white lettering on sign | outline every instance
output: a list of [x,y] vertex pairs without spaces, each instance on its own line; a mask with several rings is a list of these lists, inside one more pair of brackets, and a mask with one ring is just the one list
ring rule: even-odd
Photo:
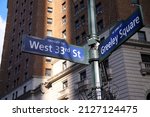
[[[113,46],[118,44],[120,39],[121,39],[128,36],[128,35],[135,26],[140,23],[140,17],[138,16],[132,20],[128,25],[122,28],[120,26],[120,30],[118,27],[117,30],[119,30],[119,33],[116,34],[115,37],[109,39],[109,42],[105,44],[105,45],[101,47],[101,54],[103,55],[104,54],[112,48]],[[123,24],[119,25],[122,26],[122,25]]]
[[74,49],[73,52],[73,57],[76,57],[81,58],[81,54],[80,51],[78,51]]
[[70,53],[70,48],[67,49],[67,48],[60,46],[55,46],[55,53],[58,54],[59,54],[59,53],[63,55],[67,52]]
[[30,42],[30,48],[37,50],[39,49],[39,50],[43,51],[47,51],[52,52],[52,46],[50,45],[45,45],[38,43],[40,42],[32,41],[30,39],[29,44]]
[[[39,43],[41,42],[36,41],[32,41],[30,40],[29,42],[31,50],[32,49],[43,51],[48,52],[54,53],[53,52],[56,54],[60,54],[63,55],[67,53],[69,53],[70,55],[71,50],[72,49],[61,46],[57,46],[57,45],[52,47],[52,45],[46,45]],[[78,50],[74,49],[72,51],[74,59],[75,58],[81,58],[81,52]]]
[[130,25],[129,23],[125,28],[119,30],[120,38],[124,37],[122,36],[127,36],[130,31],[137,25],[135,24],[139,24],[140,23],[140,19],[138,15],[131,23],[130,21]]
[[106,45],[101,47],[101,54],[103,54],[110,49],[113,45],[117,45],[118,43],[118,35],[115,37],[110,39],[110,40]]
[[77,46],[69,44],[64,40],[56,38],[50,37],[45,38],[43,39],[36,37],[34,37],[25,35],[23,36],[22,45],[22,49],[21,47],[22,52],[27,52],[33,54],[44,56],[51,57],[55,58],[68,60],[77,63],[86,64],[90,64],[88,62],[88,56],[87,52],[84,47]]

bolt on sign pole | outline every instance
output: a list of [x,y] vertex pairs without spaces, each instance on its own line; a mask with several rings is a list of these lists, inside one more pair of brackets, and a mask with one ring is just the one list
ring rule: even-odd
[[93,85],[95,86],[93,86],[95,93],[94,91],[95,95],[95,99],[97,100],[102,99],[101,96],[102,96],[101,93],[101,77],[100,73],[101,73],[99,66],[98,58],[98,54],[97,39],[98,39],[97,34],[96,20],[95,9],[95,0],[88,0],[88,23],[89,33],[90,37],[88,41],[88,44],[90,48],[90,54],[89,52],[90,57],[90,61],[92,65],[93,75]]

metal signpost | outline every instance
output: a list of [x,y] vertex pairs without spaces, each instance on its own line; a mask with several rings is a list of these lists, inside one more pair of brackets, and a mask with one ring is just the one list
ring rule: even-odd
[[99,48],[99,54],[100,62],[104,60],[106,58],[122,44],[126,41],[134,34],[140,29],[143,27],[143,18],[141,12],[142,11],[138,8],[127,20],[119,22],[117,26],[116,26],[112,29],[111,34],[107,39],[100,43]]
[[23,36],[23,38],[22,51],[35,54],[46,56],[57,58],[64,59],[77,63],[88,64],[88,54],[85,48],[77,46],[67,44],[66,40],[54,38],[52,37],[48,37],[45,39],[40,39],[36,37],[28,36]]
[[95,11],[96,13],[95,6],[95,0],[88,0],[88,22],[90,39],[88,40],[88,44],[90,48],[90,59],[93,69],[92,67],[93,71],[93,82],[94,94],[95,92],[94,97],[94,99],[99,100],[103,99],[100,97],[102,96],[101,93],[101,88],[102,82],[100,68],[99,69],[98,53],[97,40],[98,38],[97,33],[96,18]]

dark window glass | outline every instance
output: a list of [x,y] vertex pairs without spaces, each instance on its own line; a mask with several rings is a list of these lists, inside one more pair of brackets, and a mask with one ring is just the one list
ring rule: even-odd
[[104,29],[103,20],[99,20],[101,21],[98,21],[97,26],[98,32],[102,31],[103,27]]
[[146,35],[144,31],[139,31],[138,33],[138,37],[140,41],[146,41]]
[[142,62],[150,62],[150,55],[142,54],[141,53]]
[[80,75],[80,79],[81,81],[86,79],[86,70],[85,70],[81,72]]

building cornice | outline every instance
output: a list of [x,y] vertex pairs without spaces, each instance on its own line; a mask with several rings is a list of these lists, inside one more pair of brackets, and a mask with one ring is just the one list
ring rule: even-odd
[[79,69],[80,68],[82,68],[88,65],[78,64],[73,64],[73,65],[69,67],[63,71],[56,75],[50,78],[47,83],[46,86],[47,87],[51,86],[52,83],[60,79],[68,74],[73,72]]
[[128,41],[124,43],[124,45],[137,46],[137,47],[150,48],[150,42],[146,41],[141,41],[133,39],[129,39]]

